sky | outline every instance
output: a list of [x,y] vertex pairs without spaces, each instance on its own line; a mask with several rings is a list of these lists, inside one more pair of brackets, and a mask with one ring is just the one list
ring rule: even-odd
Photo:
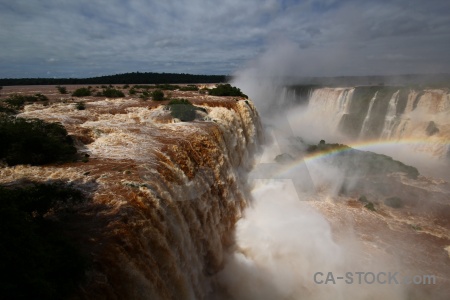
[[0,78],[37,77],[89,77],[129,72],[155,72],[228,75],[254,64],[263,57],[270,57],[275,67],[281,65],[290,74],[300,76],[383,75],[414,73],[450,73],[450,0],[304,0],[141,0],[0,0]]

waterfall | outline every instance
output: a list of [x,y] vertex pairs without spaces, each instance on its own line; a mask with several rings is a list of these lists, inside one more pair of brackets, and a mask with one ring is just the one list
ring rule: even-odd
[[336,129],[343,115],[348,113],[350,105],[352,100],[354,89],[342,88],[321,88],[313,91],[310,97],[308,109],[308,114],[319,117],[322,116],[321,120],[327,124],[332,130]]
[[369,130],[368,129],[368,124],[371,118],[371,114],[373,109],[373,106],[377,97],[378,92],[376,92],[372,99],[370,101],[369,108],[367,114],[364,119],[362,127],[360,134],[360,138],[365,137]]
[[378,86],[380,87],[330,88],[316,88],[312,93],[309,99],[307,113],[320,121],[322,126],[326,126],[330,133],[343,134],[351,140],[363,142],[369,140],[391,141],[412,140],[423,141],[414,145],[415,150],[426,152],[438,157],[447,157],[447,149],[450,136],[450,93],[443,89],[428,89],[418,90],[403,88]]
[[77,242],[92,262],[87,275],[87,280],[76,294],[77,298],[90,299],[106,298],[113,299],[208,299],[216,286],[214,275],[223,267],[225,250],[232,244],[234,227],[249,199],[249,188],[245,177],[253,164],[253,153],[257,151],[262,138],[262,131],[258,113],[250,100],[221,99],[216,101],[206,98],[195,103],[208,113],[204,120],[181,123],[167,123],[166,119],[170,113],[161,107],[149,109],[139,101],[123,99],[90,102],[87,109],[80,113],[66,104],[58,104],[34,110],[26,110],[21,116],[59,119],[74,136],[90,136],[93,141],[85,145],[83,151],[90,154],[89,162],[71,169],[64,167],[5,169],[6,175],[21,172],[21,176],[38,180],[60,178],[72,182],[95,182],[98,186],[91,195],[92,200],[80,208],[70,222]]
[[391,137],[392,133],[395,128],[399,123],[399,119],[396,113],[397,111],[397,106],[399,99],[399,95],[400,91],[396,91],[393,95],[390,101],[389,102],[388,111],[386,115],[385,121],[381,135],[382,140],[383,139],[388,139]]

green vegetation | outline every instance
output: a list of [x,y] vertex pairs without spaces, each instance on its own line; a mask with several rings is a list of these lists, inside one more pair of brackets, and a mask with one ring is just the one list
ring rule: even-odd
[[73,159],[76,152],[72,139],[67,133],[66,129],[60,123],[47,123],[38,119],[31,119],[17,118],[5,115],[0,115],[0,140],[2,141],[0,145],[0,159],[10,165],[25,164],[40,165],[54,162],[65,161]]
[[419,225],[415,224],[411,224],[411,228],[416,231],[421,231],[422,229],[423,228]]
[[430,121],[426,129],[426,131],[427,135],[431,136],[435,134],[439,133],[439,129],[437,127],[435,122],[434,121]]
[[67,235],[65,230],[64,217],[70,215],[70,207],[85,200],[81,192],[60,182],[55,182],[50,184],[30,183],[20,187],[0,187],[0,239],[2,243],[0,247],[0,253],[2,260],[0,271],[3,275],[0,284],[0,293],[4,299],[62,299],[67,297],[78,285],[83,279],[88,263]]
[[364,195],[363,195],[359,197],[358,201],[364,204],[370,203],[369,202],[366,196]]
[[231,86],[230,84],[219,84],[216,88],[210,89],[209,92],[210,95],[219,96],[237,96],[241,97],[248,98],[245,94],[243,94],[239,88]]
[[373,202],[369,201],[368,200],[366,196],[363,195],[359,197],[358,201],[364,205],[364,209],[365,208],[372,211],[376,211],[375,207]]
[[9,115],[13,115],[18,113],[18,111],[10,107],[3,105],[3,103],[0,103],[0,115],[1,113]]
[[149,99],[150,95],[151,94],[147,91],[143,91],[141,95],[138,97],[144,100],[145,101]]
[[10,96],[6,99],[2,101],[7,104],[10,108],[19,109],[23,108],[24,105],[28,103],[43,102],[47,102],[48,98],[44,95],[40,94],[30,95],[25,95],[15,94]]
[[60,94],[66,94],[68,93],[66,87],[62,86],[56,86],[56,87],[58,90]]
[[176,118],[184,122],[191,121],[195,120],[196,114],[196,110],[202,109],[193,105],[192,104],[192,103],[185,99],[172,99],[168,104],[168,106],[171,112],[172,117]]
[[151,95],[153,100],[156,101],[160,101],[164,100],[164,94],[161,90],[157,89],[158,90],[154,90]]
[[79,84],[77,85],[92,84],[98,85],[105,84],[165,84],[169,83],[173,84],[190,83],[188,84],[199,83],[214,83],[225,82],[227,81],[227,77],[223,75],[197,75],[187,74],[165,73],[139,72],[131,72],[133,73],[128,73],[88,78],[33,78],[9,79],[0,79],[0,85],[6,86],[7,85],[58,85]]
[[108,98],[116,98],[125,97],[124,93],[122,91],[115,89],[111,88],[107,88],[103,90],[102,95]]
[[76,102],[75,105],[76,109],[81,110],[85,110],[86,108],[85,102],[83,101],[79,101],[81,102]]
[[155,86],[157,87],[155,88],[162,90],[175,90],[180,89],[180,86],[176,85],[168,84],[159,84]]
[[323,140],[317,145],[307,145],[307,153],[325,152],[324,153],[336,152],[332,157],[332,163],[344,171],[347,175],[351,175],[357,171],[360,176],[368,176],[386,174],[396,172],[401,172],[406,173],[409,178],[416,179],[419,175],[418,170],[414,167],[406,165],[399,161],[397,161],[388,156],[367,151],[357,150],[342,144],[327,144]]
[[72,93],[72,96],[77,97],[82,97],[91,96],[91,94],[92,94],[90,89],[83,87],[84,88],[80,88],[76,90]]
[[195,85],[186,85],[188,86],[183,86],[179,88],[181,92],[182,91],[197,91],[200,89]]
[[391,197],[384,200],[384,204],[390,207],[395,208],[399,208],[403,207],[403,202],[401,198],[397,197]]
[[376,210],[373,203],[372,202],[368,202],[364,207],[369,210],[372,211],[376,211]]
[[122,88],[123,89],[128,89],[129,88],[129,84],[125,84]]

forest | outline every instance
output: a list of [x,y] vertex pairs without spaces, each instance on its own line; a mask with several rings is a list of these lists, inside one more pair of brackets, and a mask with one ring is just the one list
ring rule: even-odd
[[136,72],[130,72],[132,73],[127,73],[86,78],[8,78],[0,79],[0,86],[32,85],[52,85],[75,84],[164,84],[171,83],[175,84],[188,83],[217,83],[226,82],[228,78],[224,75],[201,75],[170,73],[137,72]]

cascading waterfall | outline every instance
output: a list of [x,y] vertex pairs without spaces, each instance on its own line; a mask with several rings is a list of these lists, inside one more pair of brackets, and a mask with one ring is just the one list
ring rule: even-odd
[[329,88],[315,89],[311,94],[308,107],[309,111],[312,115],[322,115],[321,121],[322,120],[327,123],[330,128],[337,128],[338,125],[343,115],[348,114],[350,105],[352,100],[354,89],[352,88],[335,88],[337,89]]
[[385,122],[381,136],[382,139],[389,139],[391,136],[393,131],[396,127],[398,124],[399,118],[398,120],[397,111],[397,106],[399,98],[399,91],[398,91],[393,94],[393,95],[390,101],[389,100],[388,113],[387,111]]
[[2,181],[8,182],[21,178],[40,181],[46,178],[51,181],[56,178],[70,182],[94,183],[97,187],[91,196],[93,200],[82,206],[69,222],[78,243],[92,262],[86,281],[75,297],[85,299],[208,299],[214,292],[217,279],[213,276],[223,268],[225,250],[232,244],[234,226],[250,198],[245,176],[252,166],[253,154],[258,148],[262,138],[258,113],[250,100],[241,100],[205,97],[195,103],[205,110],[196,122],[168,123],[171,114],[162,107],[148,109],[138,101],[127,99],[88,102],[88,109],[82,111],[74,110],[70,104],[60,103],[45,107],[40,106],[28,107],[21,116],[61,121],[74,136],[92,141],[82,147],[82,151],[90,154],[89,162],[70,168],[66,166],[6,168],[0,169]]
[[371,116],[373,112],[373,106],[377,98],[377,93],[379,92],[376,92],[372,99],[371,99],[366,117],[364,119],[359,137],[362,138],[364,138],[367,134],[369,131],[368,124],[371,119]]
[[312,93],[308,103],[307,115],[312,119],[318,119],[322,124],[327,126],[328,130],[337,134],[343,134],[349,139],[356,142],[373,141],[377,140],[394,142],[412,140],[424,142],[413,146],[417,150],[427,152],[437,157],[446,157],[450,155],[448,148],[450,137],[450,94],[448,90],[440,89],[428,89],[420,90],[392,87],[377,86],[373,87],[339,88],[316,88]]

